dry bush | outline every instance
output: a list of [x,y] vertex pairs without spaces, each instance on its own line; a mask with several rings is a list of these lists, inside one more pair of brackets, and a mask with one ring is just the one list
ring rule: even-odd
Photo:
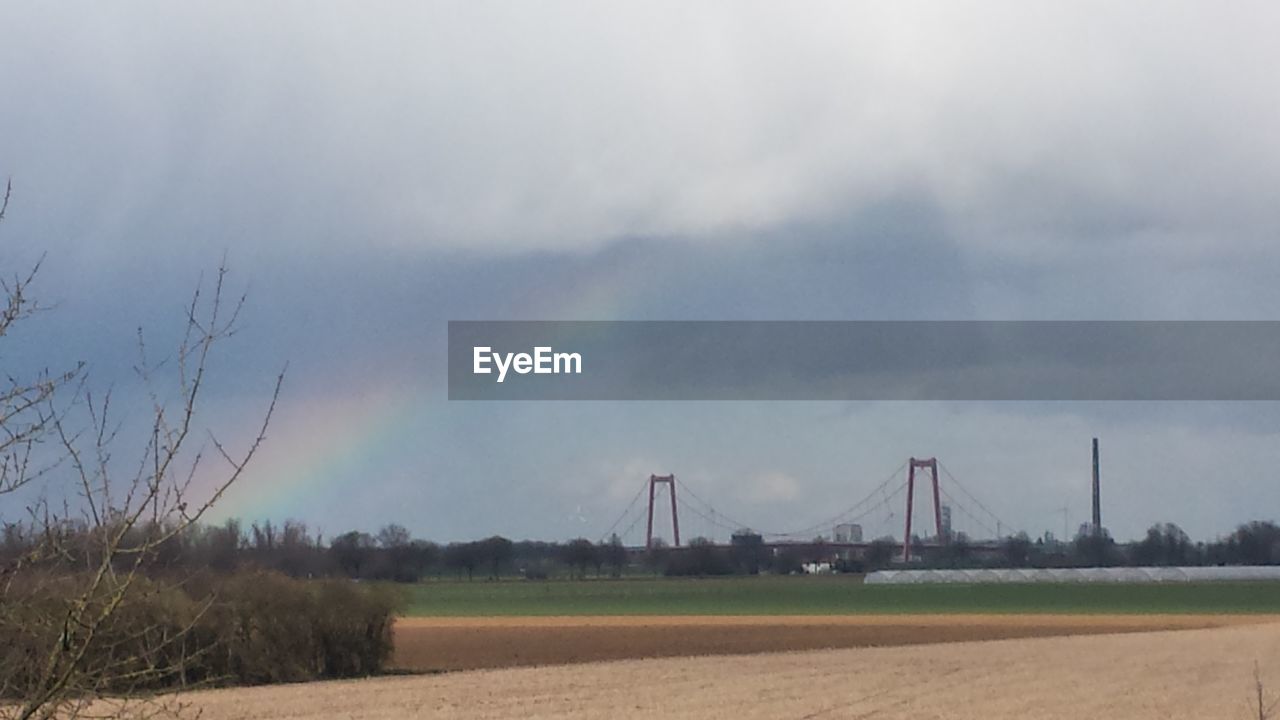
[[276,573],[243,573],[218,582],[216,603],[211,607],[207,622],[199,623],[197,631],[213,649],[203,660],[209,676],[240,684],[257,684],[372,675],[381,672],[393,649],[391,629],[398,598],[392,590],[378,586],[356,584],[346,580],[302,581]]
[[69,652],[86,640],[75,636],[81,630],[65,619],[75,615],[77,604],[87,600],[85,610],[99,615],[113,602],[119,606],[96,628],[88,651],[79,658],[76,672],[91,680],[93,692],[132,694],[181,684],[184,659],[192,655],[186,631],[200,621],[202,607],[177,588],[139,577],[123,589],[106,582],[95,584],[89,576],[30,576],[14,581],[25,589],[22,600],[0,615],[0,666],[7,670],[0,692],[5,697],[23,699],[41,691],[47,678],[48,657]]
[[[125,592],[123,604],[98,629],[91,651],[81,659],[82,673],[95,677],[94,694],[127,696],[207,685],[254,684],[362,676],[381,672],[392,651],[391,625],[398,598],[388,589],[340,580],[314,582],[292,579],[276,573],[245,573],[228,577],[211,576],[179,584],[136,578]],[[0,666],[8,670],[0,684],[0,698],[23,699],[40,690],[46,677],[40,661],[76,641],[65,636],[71,630],[50,620],[66,616],[76,598],[84,597],[89,578],[61,576],[23,579],[30,591],[21,605],[3,614],[0,624]],[[99,588],[92,604],[111,602],[117,596],[113,588]]]

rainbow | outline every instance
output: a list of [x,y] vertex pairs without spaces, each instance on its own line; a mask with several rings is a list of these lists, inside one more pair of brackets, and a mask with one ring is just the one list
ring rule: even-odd
[[391,453],[414,416],[413,393],[395,392],[390,388],[382,388],[352,396],[315,396],[296,399],[282,397],[279,413],[273,420],[262,448],[242,477],[216,505],[210,519],[240,518],[248,521],[269,519],[275,521],[300,517],[298,507],[310,497],[343,491],[352,482],[367,478],[371,460]]
[[[291,518],[306,520],[304,508],[318,497],[325,503],[355,492],[355,483],[369,481],[370,470],[386,462],[412,462],[413,440],[406,435],[432,427],[433,406],[443,401],[444,368],[421,383],[421,371],[398,367],[394,361],[383,372],[363,374],[386,379],[380,384],[352,388],[345,394],[316,391],[313,386],[293,393],[288,382],[264,444],[242,477],[217,504],[206,519],[214,523],[230,518],[280,521]],[[625,317],[640,301],[645,290],[623,258],[605,257],[571,285],[542,286],[511,298],[508,305],[518,309],[517,319],[598,320]],[[225,468],[207,460],[205,487],[211,485]],[[438,331],[444,336],[444,321]]]

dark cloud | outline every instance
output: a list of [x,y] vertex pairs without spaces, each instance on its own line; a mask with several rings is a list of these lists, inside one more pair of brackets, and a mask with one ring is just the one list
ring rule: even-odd
[[[397,442],[365,454],[324,490],[271,508],[336,525],[379,523],[380,497],[420,508],[400,521],[440,538],[492,531],[557,536],[583,533],[560,510],[581,504],[595,521],[620,500],[602,489],[657,467],[689,474],[743,515],[773,512],[807,522],[815,506],[855,492],[863,476],[910,453],[946,456],[1031,530],[1058,525],[1051,508],[1078,493],[1077,451],[1091,434],[1104,434],[1118,485],[1108,496],[1121,535],[1167,517],[1206,535],[1275,503],[1269,479],[1219,472],[1243,455],[1270,463],[1277,416],[1271,406],[856,406],[847,415],[830,406],[546,406],[490,409],[443,404],[445,322],[462,319],[1275,319],[1279,310],[1276,186],[1280,181],[1280,91],[1271,79],[1279,17],[1271,4],[1142,3],[1053,7],[989,3],[916,9],[833,4],[798,13],[752,4],[640,6],[600,14],[571,5],[402,5],[371,11],[290,3],[10,8],[0,29],[0,172],[15,177],[15,201],[0,234],[0,265],[6,273],[49,253],[39,292],[58,307],[6,342],[5,370],[90,359],[97,379],[128,389],[138,324],[160,344],[177,330],[191,285],[227,251],[239,285],[251,290],[244,332],[227,348],[210,412],[233,426],[277,366],[290,359],[292,407],[400,394],[416,409],[399,419]],[[282,420],[280,435],[304,437],[308,411]],[[749,477],[751,492],[734,497],[733,477]]]

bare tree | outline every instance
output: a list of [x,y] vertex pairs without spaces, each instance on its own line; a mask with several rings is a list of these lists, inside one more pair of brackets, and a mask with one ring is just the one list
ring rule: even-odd
[[604,562],[610,566],[612,577],[621,577],[623,570],[627,563],[628,557],[626,549],[623,545],[621,540],[617,534],[612,533],[607,543],[603,544],[601,548],[601,556]]
[[[51,412],[50,402],[58,388],[73,382],[82,369],[82,365],[77,364],[68,370],[53,374],[46,370],[24,381],[4,372],[4,388],[0,392],[0,496],[12,494],[40,478],[49,468],[40,466],[32,453],[47,435],[56,419]],[[0,340],[5,339],[16,325],[42,309],[30,295],[31,287],[40,269],[41,259],[24,273],[0,275],[0,292],[5,296],[0,302]],[[12,191],[12,182],[7,182],[3,198],[0,202],[0,221],[7,212]]]
[[564,547],[563,551],[565,563],[574,571],[579,579],[585,579],[588,567],[596,562],[597,548],[591,541],[584,538],[578,538],[568,542]]
[[[134,607],[173,590],[180,579],[165,582],[144,576],[147,564],[205,515],[240,477],[262,444],[280,393],[284,372],[278,375],[254,437],[237,453],[200,425],[199,414],[214,348],[234,334],[245,296],[228,297],[225,260],[210,283],[199,282],[185,310],[185,327],[174,356],[152,363],[139,330],[137,372],[151,402],[145,438],[128,454],[110,392],[94,393],[82,364],[57,374],[43,373],[25,382],[11,377],[0,399],[0,496],[10,512],[20,507],[26,518],[11,532],[26,533],[23,552],[4,558],[0,571],[0,672],[0,719],[67,718],[123,714],[150,715],[180,712],[181,704],[172,698],[141,699],[136,693],[182,680],[184,663],[201,649],[189,632],[199,617],[157,619],[139,616]],[[39,309],[28,293],[40,266],[4,281],[5,303],[0,315],[0,338]],[[48,498],[53,483],[32,484],[56,475],[72,487],[59,501]],[[7,210],[11,186],[7,186],[0,216]]]

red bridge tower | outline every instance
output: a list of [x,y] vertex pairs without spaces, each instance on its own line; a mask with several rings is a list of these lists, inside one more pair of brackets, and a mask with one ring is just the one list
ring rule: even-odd
[[918,459],[912,457],[909,461],[906,507],[906,524],[903,545],[903,562],[909,562],[911,557],[913,503],[915,476],[917,468],[930,470],[933,497],[936,535],[939,542],[947,542],[943,533],[937,463],[936,458]]
[[652,548],[653,539],[653,522],[656,485],[661,484],[667,484],[669,488],[673,537],[673,543],[675,547],[680,547],[680,541],[676,497],[676,482],[674,474],[665,476],[651,475],[649,481],[649,492],[648,519],[646,535],[646,549]]

